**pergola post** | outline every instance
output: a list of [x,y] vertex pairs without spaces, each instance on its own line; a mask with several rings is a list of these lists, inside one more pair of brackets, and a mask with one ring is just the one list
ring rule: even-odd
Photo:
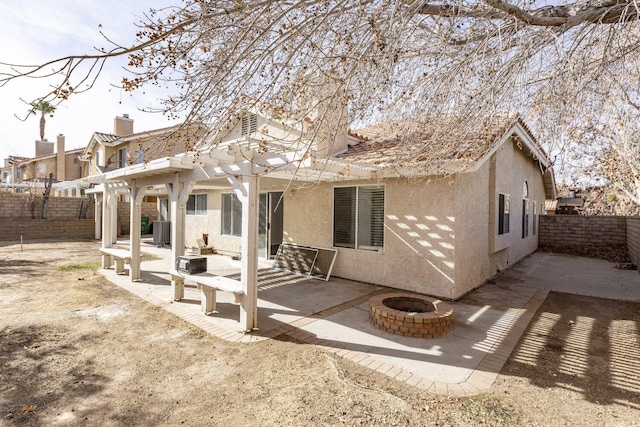
[[95,227],[94,231],[95,235],[95,239],[100,239],[102,235],[101,230],[102,211],[103,199],[103,195],[96,193],[95,196]]
[[114,228],[113,223],[114,222],[112,205],[114,204],[115,192],[108,189],[106,185],[102,197],[103,200],[102,205],[102,248],[110,248],[112,245],[112,238],[113,234],[112,229]]
[[110,235],[106,235],[111,237],[111,243],[109,246],[110,248],[112,243],[113,244],[117,243],[118,231],[117,227],[118,209],[118,194],[115,190],[111,192],[110,203],[111,216],[111,220]]
[[142,199],[145,194],[145,187],[137,187],[135,179],[129,184],[130,212],[130,247],[131,259],[130,263],[131,277],[132,282],[140,280],[140,256],[141,234],[141,207]]
[[241,180],[237,178],[232,179],[236,194],[242,203],[242,226],[241,249],[241,281],[243,288],[243,297],[241,302],[240,323],[243,330],[249,332],[257,327],[257,305],[258,265],[258,231],[259,209],[259,177],[254,174],[244,175]]
[[185,209],[187,200],[193,186],[193,182],[183,183],[179,181],[179,174],[175,173],[173,181],[165,184],[167,189],[170,204],[171,238],[172,266],[175,266],[178,257],[184,254],[185,238]]

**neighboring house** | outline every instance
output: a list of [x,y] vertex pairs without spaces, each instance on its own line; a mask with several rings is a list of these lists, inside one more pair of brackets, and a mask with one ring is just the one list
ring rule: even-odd
[[148,160],[177,154],[184,151],[185,143],[188,143],[188,136],[185,131],[176,126],[142,132],[134,133],[134,120],[126,114],[114,118],[114,130],[112,134],[107,133],[95,132],[84,150],[82,159],[86,164],[86,176],[91,176],[135,164],[141,164]]
[[581,214],[584,204],[584,199],[581,197],[576,197],[573,193],[568,197],[561,197],[557,198],[556,214],[563,215],[577,215]]
[[[14,156],[10,156],[5,158],[3,167],[0,168],[0,184],[11,184],[17,181],[21,180],[20,170],[16,166],[21,162],[27,160],[27,157]],[[6,188],[12,188],[7,185],[2,186]]]
[[[256,196],[257,248],[259,257],[272,257],[281,242],[336,249],[338,253],[332,275],[417,292],[448,299],[457,299],[537,249],[538,216],[545,213],[545,199],[555,199],[555,184],[549,160],[520,117],[495,118],[461,140],[448,139],[436,165],[411,154],[413,149],[424,151],[424,139],[431,130],[416,128],[411,135],[401,133],[402,127],[391,124],[366,128],[347,133],[346,128],[334,147],[299,144],[300,151],[292,150],[289,142],[304,139],[305,131],[261,116],[254,110],[238,115],[229,128],[196,156],[189,154],[152,160],[146,163],[104,173],[91,181],[105,184],[105,197],[119,185],[126,185],[137,199],[151,188],[168,193],[163,209],[179,209],[171,214],[174,257],[183,253],[183,246],[196,246],[196,239],[207,233],[209,244],[221,251],[246,253],[245,244],[254,245],[241,223],[248,220],[243,212]],[[132,280],[139,277],[138,266],[132,265]],[[112,243],[103,236],[103,244],[108,247]],[[398,159],[403,160],[404,167],[399,167]]]
[[[82,148],[65,151],[65,135],[59,134],[55,143],[47,141],[36,141],[35,150],[36,157],[30,158],[21,158],[13,162],[11,175],[12,179],[12,190],[23,192],[33,188],[39,192],[44,190],[44,186],[51,174],[53,185],[53,194],[57,193],[56,186],[65,186],[71,181],[79,180],[82,176],[82,166],[79,158],[83,151]],[[74,186],[68,188],[73,190],[71,195],[80,196],[80,189]]]

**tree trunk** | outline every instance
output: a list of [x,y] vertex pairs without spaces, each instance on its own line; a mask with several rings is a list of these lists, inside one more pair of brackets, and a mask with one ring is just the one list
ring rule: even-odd
[[47,182],[45,182],[45,189],[43,194],[42,213],[42,219],[46,219],[46,209],[47,203],[49,198],[52,185],[53,175],[53,173],[50,173]]
[[45,121],[44,112],[41,116],[40,121],[40,140],[43,141],[44,139],[45,125]]

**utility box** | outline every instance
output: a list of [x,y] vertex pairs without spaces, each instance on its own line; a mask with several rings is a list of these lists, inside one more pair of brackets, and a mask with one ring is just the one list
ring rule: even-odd
[[207,257],[189,256],[179,256],[176,262],[176,270],[182,273],[191,274],[195,274],[202,273],[207,271]]

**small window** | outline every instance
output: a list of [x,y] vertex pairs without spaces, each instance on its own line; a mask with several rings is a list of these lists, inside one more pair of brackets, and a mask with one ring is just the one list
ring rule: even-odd
[[95,166],[101,166],[100,159],[100,153],[99,151],[95,153]]
[[145,159],[145,152],[143,148],[141,147],[139,147],[137,151],[136,162],[137,164],[141,164],[144,163]]
[[524,238],[528,237],[529,231],[529,202],[526,198],[522,202],[522,238]]
[[118,163],[117,167],[120,168],[127,166],[127,148],[125,147],[118,150]]
[[498,209],[498,235],[509,234],[510,224],[510,199],[508,195],[504,194],[499,194]]
[[362,186],[358,187],[334,187],[334,247],[340,247],[379,251],[384,247],[384,187],[370,186]]
[[223,235],[242,236],[242,204],[238,197],[233,193],[222,194],[222,208],[221,217],[222,229],[221,234]]
[[169,200],[167,199],[160,199],[160,221],[169,221]]
[[533,209],[533,220],[532,229],[533,235],[536,235],[537,231],[537,206],[535,200],[533,203],[532,201]]
[[247,135],[253,133],[257,131],[257,114],[247,114],[241,117],[241,135]]
[[186,215],[207,215],[207,194],[191,194],[188,199],[186,209]]

